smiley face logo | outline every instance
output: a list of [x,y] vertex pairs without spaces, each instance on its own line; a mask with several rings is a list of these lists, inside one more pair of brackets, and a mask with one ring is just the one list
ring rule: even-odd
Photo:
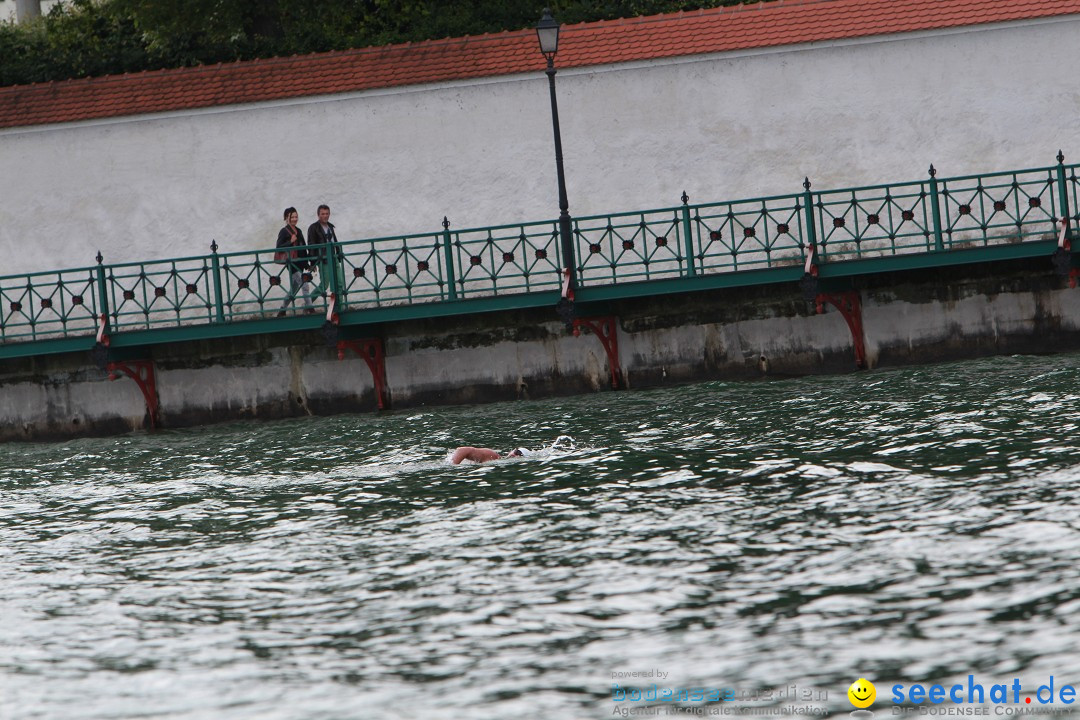
[[866,708],[873,704],[876,698],[876,688],[872,683],[864,678],[858,678],[848,689],[848,697],[853,706],[857,708]]

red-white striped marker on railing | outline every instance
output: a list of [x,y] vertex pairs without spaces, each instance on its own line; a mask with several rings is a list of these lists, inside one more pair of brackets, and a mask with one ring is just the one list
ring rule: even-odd
[[813,262],[815,253],[815,246],[811,243],[806,259],[804,267],[804,274],[812,274],[816,275],[816,269]]
[[109,340],[105,333],[107,321],[107,315],[103,313],[100,316],[100,322],[96,338],[96,342],[106,345],[109,345]]

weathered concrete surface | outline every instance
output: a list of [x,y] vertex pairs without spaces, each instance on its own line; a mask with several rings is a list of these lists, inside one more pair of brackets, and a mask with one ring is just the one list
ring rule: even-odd
[[1067,282],[1047,270],[1047,261],[1039,259],[1021,263],[1003,263],[967,268],[962,278],[953,270],[911,272],[886,278],[867,278],[862,293],[866,347],[870,367],[925,363],[1000,354],[1042,354],[1080,348],[1080,289],[1069,288]]
[[[648,297],[581,309],[584,314],[617,316],[620,364],[629,389],[700,380],[847,372],[855,369],[852,336],[840,313],[829,306],[820,316],[792,284]],[[874,368],[1009,353],[1046,353],[1080,348],[1080,292],[1052,273],[1048,259],[859,277],[852,285],[861,297],[868,366]],[[586,332],[580,338],[566,334],[550,308],[400,323],[379,328],[386,352],[386,373],[392,407],[487,402],[604,391],[610,388],[608,360],[600,341]],[[317,331],[155,346],[160,427],[178,427],[240,419],[374,411],[376,390],[367,363],[351,354],[341,361]],[[0,362],[0,440],[41,439],[122,432],[148,426],[149,418],[138,386],[126,377],[112,382],[83,353]]]

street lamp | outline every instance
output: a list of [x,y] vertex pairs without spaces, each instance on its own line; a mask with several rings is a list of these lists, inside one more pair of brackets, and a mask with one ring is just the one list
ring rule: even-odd
[[547,60],[546,74],[548,75],[554,137],[560,208],[559,227],[562,255],[565,266],[564,277],[563,296],[557,307],[558,313],[567,325],[571,328],[574,315],[574,291],[576,287],[575,262],[571,223],[566,190],[559,119],[555,86],[555,76],[554,57],[557,51],[560,25],[552,16],[549,8],[545,8],[536,29],[541,52]]

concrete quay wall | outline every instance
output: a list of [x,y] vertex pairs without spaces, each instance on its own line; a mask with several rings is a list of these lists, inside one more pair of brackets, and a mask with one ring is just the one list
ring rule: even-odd
[[[619,362],[628,389],[713,379],[746,379],[855,371],[852,333],[841,314],[829,304],[821,315],[793,283],[624,300],[582,310],[583,314],[616,316]],[[1042,353],[1080,349],[1080,291],[1053,273],[1046,259],[863,276],[854,283],[861,302],[867,365],[870,369],[997,354]],[[584,331],[578,338],[567,333],[550,308],[394,323],[372,331],[383,340],[389,400],[394,410],[424,405],[478,403],[610,391],[608,358],[599,339]],[[349,352],[342,361],[316,331],[153,346],[159,428],[173,428],[228,421],[376,411],[375,385],[365,361]],[[149,413],[137,383],[123,376],[111,383],[86,352],[0,361],[0,440],[38,440],[121,433],[149,426]]]

